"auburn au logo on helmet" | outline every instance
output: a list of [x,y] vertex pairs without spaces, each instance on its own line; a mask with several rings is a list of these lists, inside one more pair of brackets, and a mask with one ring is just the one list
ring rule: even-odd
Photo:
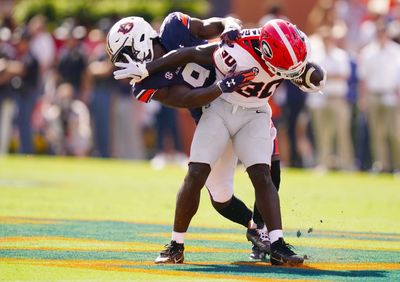
[[133,28],[134,26],[133,22],[129,22],[121,24],[118,30],[118,32],[120,32],[124,34],[126,34],[130,32]]

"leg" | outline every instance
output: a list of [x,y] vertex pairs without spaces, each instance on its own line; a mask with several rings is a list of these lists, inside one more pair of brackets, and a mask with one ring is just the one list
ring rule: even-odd
[[247,171],[251,180],[255,190],[256,200],[256,204],[264,220],[267,227],[270,232],[274,230],[282,230],[282,226],[281,219],[279,197],[276,189],[272,181],[270,174],[269,166],[265,164],[256,164],[247,168]]
[[35,94],[32,90],[31,92],[20,94],[18,98],[18,116],[17,120],[20,137],[21,146],[20,147],[20,153],[25,154],[33,154],[32,127],[31,125],[32,121],[32,114],[34,109],[35,103]]
[[302,264],[304,259],[293,252],[284,241],[283,237],[279,197],[270,175],[270,169],[272,150],[272,139],[265,129],[266,125],[270,123],[270,116],[257,114],[261,111],[254,111],[254,113],[249,111],[245,113],[248,121],[235,135],[233,139],[234,148],[240,160],[242,161],[246,168],[255,190],[256,204],[268,229],[271,240],[271,254],[270,259],[272,264],[288,264],[295,265]]
[[237,158],[233,151],[232,142],[229,140],[222,155],[216,162],[206,182],[206,186],[209,192],[212,205],[222,216],[247,228],[251,220],[252,215],[250,211],[241,200],[237,199],[233,194],[233,182],[234,174],[237,164]]
[[335,102],[333,110],[336,117],[336,121],[334,118],[336,133],[337,131],[337,144],[338,166],[341,169],[348,170],[352,170],[354,166],[354,159],[353,148],[351,140],[351,110],[350,106],[345,98],[338,98]]
[[11,138],[12,132],[12,121],[14,113],[14,102],[12,99],[8,98],[4,98],[4,100],[0,101],[0,157],[8,153],[9,146]]
[[[270,169],[271,177],[272,181],[277,191],[279,191],[281,177],[280,160],[280,156],[278,139],[276,130],[274,124],[271,124],[271,128],[270,133],[271,133],[271,137],[273,140],[273,144],[271,160],[271,171]],[[264,222],[255,202],[254,204],[253,215],[253,221],[257,224],[257,228],[260,229],[266,229],[265,226]]]
[[192,143],[189,169],[183,184],[178,193],[175,212],[174,226],[171,243],[167,245],[165,250],[161,252],[154,262],[159,263],[179,263],[183,262],[184,239],[185,233],[189,226],[191,220],[198,208],[201,189],[204,185],[211,170],[211,167],[220,156],[230,138],[229,133],[223,121],[218,113],[218,104],[204,112],[195,132]]
[[[233,178],[237,163],[237,158],[233,151],[232,141],[229,141],[223,153],[212,168],[212,170],[207,180],[206,185],[209,191],[211,201],[213,206],[222,216],[247,228],[246,237],[250,241],[260,250],[259,253],[263,252],[263,257],[265,257],[265,253],[269,253],[270,249],[270,244],[267,232],[260,233],[264,230],[257,230],[256,226],[252,220],[252,211],[239,199],[234,196],[233,191]],[[256,258],[260,258],[259,254]]]
[[200,197],[200,193],[202,188],[205,184],[207,178],[211,170],[209,164],[201,163],[190,163],[188,172],[185,178],[182,186],[178,193],[177,198],[175,212],[174,228],[174,232],[182,233],[187,231],[191,220],[197,211],[199,205]]
[[106,158],[110,158],[109,145],[109,136],[110,108],[110,94],[107,89],[98,88],[93,91],[92,112],[95,125],[95,129],[94,134],[95,142],[99,157]]
[[[280,166],[280,161],[281,160],[277,159],[276,160],[272,160],[271,165],[271,169],[270,171],[272,183],[273,183],[277,191],[279,191],[280,183],[280,177],[281,173]],[[257,224],[257,228],[259,229],[263,228],[264,224],[264,222],[255,202],[254,204],[253,217],[253,221]]]
[[368,106],[368,126],[370,139],[371,143],[371,147],[373,163],[373,170],[377,172],[381,172],[387,169],[387,146],[385,140],[386,136],[385,135],[384,128],[380,125],[384,122],[382,119],[383,114],[382,113],[384,108],[379,100],[379,98],[375,97],[374,93],[370,93],[370,100]]

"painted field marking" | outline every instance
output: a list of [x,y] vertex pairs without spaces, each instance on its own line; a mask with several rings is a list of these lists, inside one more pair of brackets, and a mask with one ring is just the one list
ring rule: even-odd
[[[400,251],[400,241],[382,241],[361,239],[349,238],[331,238],[309,237],[303,237],[297,238],[288,236],[291,242],[292,242],[298,246],[305,247],[313,247],[327,249],[345,249],[360,250],[383,251]],[[244,242],[244,235],[239,234],[219,233],[188,233],[186,237],[187,240],[196,241],[212,241],[235,242]],[[146,233],[141,235],[148,237],[167,238],[171,237],[170,233]]]
[[[3,262],[11,264],[25,264],[41,266],[47,266],[62,267],[86,269],[97,270],[123,272],[128,272],[145,273],[159,275],[166,275],[170,276],[202,278],[213,279],[211,278],[220,279],[230,279],[236,281],[275,281],[279,282],[290,281],[316,281],[314,280],[283,279],[260,277],[256,277],[241,275],[217,274],[181,270],[176,270],[162,269],[163,265],[155,265],[154,262],[140,262],[107,260],[95,261],[79,260],[48,260],[50,259],[43,260],[21,259],[6,259],[1,261]],[[128,266],[148,266],[150,265],[155,266],[156,269],[125,267]],[[209,262],[205,264],[196,263],[194,264],[182,264],[187,266],[194,265],[214,265]],[[213,264],[221,264],[218,262]]]

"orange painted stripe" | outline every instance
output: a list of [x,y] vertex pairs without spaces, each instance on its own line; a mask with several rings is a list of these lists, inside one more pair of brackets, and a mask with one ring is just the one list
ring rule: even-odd
[[58,220],[46,219],[42,219],[15,217],[0,217],[0,224],[60,224],[60,221]]
[[[231,279],[235,281],[275,281],[279,282],[284,281],[316,281],[314,280],[299,280],[268,278],[255,277],[240,275],[209,274],[205,273],[181,270],[167,270],[162,268],[162,265],[155,265],[154,262],[138,262],[138,263],[130,261],[112,261],[108,260],[96,261],[68,260],[43,260],[21,259],[6,259],[1,262],[16,264],[28,264],[44,266],[65,267],[101,270],[123,272],[136,272],[157,275],[164,275],[182,277],[207,278],[226,279]],[[212,264],[220,265],[225,263],[215,262],[217,263],[186,263],[183,265],[214,265]],[[127,268],[126,266],[152,266],[156,267],[155,269],[141,268]],[[268,267],[266,264],[260,265],[262,267]]]
[[[139,262],[111,260],[95,261],[69,260],[43,260],[21,259],[5,259],[1,261],[8,264],[25,264],[50,267],[63,267],[96,270],[121,272],[144,273],[152,275],[165,275],[179,277],[209,278],[224,279],[231,279],[235,281],[316,281],[314,280],[297,280],[255,277],[240,275],[209,274],[200,272],[186,271],[181,268],[180,270],[170,270],[164,269],[162,265],[157,266],[152,262]],[[395,263],[368,263],[364,264],[360,263],[346,263],[342,264],[334,263],[321,263],[317,264],[307,264],[301,267],[301,269],[316,270],[343,271],[381,270],[400,270],[400,265]],[[266,273],[270,269],[286,269],[283,267],[271,266],[268,264],[258,262],[254,263],[237,263],[215,262],[203,262],[199,263],[185,263],[182,265],[194,265],[198,266],[217,265],[250,265],[265,268]],[[155,266],[151,269],[147,268],[142,268],[139,266]]]
[[[142,261],[120,260],[63,260],[39,259],[13,258],[2,258],[1,262],[10,263],[26,263],[35,264],[48,263],[59,264],[90,265],[97,266],[101,265],[122,266],[157,266],[153,261]],[[296,268],[315,270],[400,270],[400,263],[374,262],[357,263],[353,262],[335,263],[337,262],[308,262],[306,261],[304,265]],[[271,267],[275,268],[278,266],[272,266],[268,263],[259,261],[251,262],[214,261],[194,262],[186,261],[183,265],[194,265],[198,266],[217,265],[243,265],[259,267]]]
[[[20,250],[43,251],[109,251],[114,252],[149,253],[159,252],[163,248],[160,246],[154,247],[150,247],[139,249],[134,246],[122,248],[114,247],[103,247],[99,246],[85,247],[60,247],[38,246],[0,246],[0,250]],[[250,252],[250,250],[245,250],[229,249],[223,248],[225,249],[203,248],[197,248],[189,247],[185,249],[185,253],[246,253],[246,254]]]
[[[46,237],[39,236],[35,237],[6,237],[0,238],[0,250],[32,250],[55,251],[79,251],[96,250],[122,252],[156,252],[160,251],[162,247],[160,244],[156,244],[139,242],[121,242],[101,240],[94,239],[59,237]],[[186,246],[186,252],[223,253],[248,253],[249,249],[244,249],[214,248],[202,247]],[[50,245],[55,245],[57,241],[66,242],[73,244],[81,243],[94,245],[90,246],[40,246],[39,243],[46,243],[51,241]],[[30,245],[20,246],[24,242],[32,242],[36,244],[32,246]],[[17,243],[22,242],[18,245],[7,245],[7,243]]]

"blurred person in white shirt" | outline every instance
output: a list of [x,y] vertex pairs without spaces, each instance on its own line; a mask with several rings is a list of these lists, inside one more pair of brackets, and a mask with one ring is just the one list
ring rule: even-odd
[[362,49],[359,59],[359,75],[361,82],[359,106],[361,111],[367,112],[373,162],[373,171],[379,172],[400,171],[400,123],[399,119],[400,101],[399,95],[400,85],[400,45],[391,40],[388,35],[386,22],[383,20],[376,22],[377,38]]
[[39,62],[40,70],[40,81],[43,92],[50,87],[54,87],[53,86],[54,81],[52,79],[53,77],[51,72],[54,66],[56,57],[56,49],[55,42],[51,34],[47,31],[46,22],[46,17],[40,14],[35,16],[29,21],[28,26],[29,31],[31,35],[30,45],[30,49],[32,53]]
[[324,169],[335,168],[345,170],[352,170],[354,167],[354,156],[351,138],[351,112],[350,105],[347,100],[348,86],[348,79],[351,71],[350,58],[346,52],[337,46],[337,38],[344,34],[339,34],[335,27],[324,26],[319,29],[316,36],[320,43],[313,46],[312,60],[324,68],[327,72],[327,80],[323,91],[323,95],[318,94],[314,95],[309,95],[307,103],[312,113],[312,121],[316,144],[317,162],[318,168]]
[[90,125],[90,115],[87,106],[81,101],[77,99],[74,99],[74,89],[72,85],[68,83],[64,83],[59,85],[56,92],[55,103],[43,109],[43,114],[47,124],[46,133],[46,137],[53,152],[58,155],[87,156],[91,148],[92,142],[92,133]]

